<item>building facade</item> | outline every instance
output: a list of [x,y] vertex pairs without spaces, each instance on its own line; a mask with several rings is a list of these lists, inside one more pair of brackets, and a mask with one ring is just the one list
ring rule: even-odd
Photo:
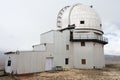
[[[36,72],[45,71],[51,70],[57,66],[73,68],[88,69],[101,68],[105,67],[104,50],[104,45],[108,43],[107,38],[105,38],[103,37],[102,24],[100,19],[98,15],[93,8],[93,6],[88,6],[81,4],[76,4],[72,6],[67,6],[61,9],[57,17],[57,30],[52,30],[45,33],[41,34],[40,39],[41,43],[37,45],[33,45],[33,49],[32,51],[24,52],[24,55],[23,52],[19,51],[19,55],[18,52],[16,52],[14,54],[10,54],[6,53],[7,56],[8,54],[8,59],[10,59],[11,57],[9,56],[13,55],[17,55],[18,56],[14,58],[13,62],[14,61],[12,65],[16,65],[16,69],[14,69],[14,71],[11,69],[11,73],[13,71],[13,73],[17,74],[30,73]],[[32,68],[28,69],[27,70],[24,67],[28,66],[28,65],[27,66],[29,60],[27,61],[23,59],[23,56],[19,61],[17,57],[20,56],[20,54],[23,54],[26,59],[28,55],[32,54],[30,59],[34,64],[35,65],[36,63],[36,67],[33,66]],[[21,59],[22,62],[22,60],[25,62],[25,66],[20,68],[20,70],[19,71],[19,67],[22,63],[19,63]],[[8,65],[8,60],[6,62],[6,72],[8,72],[9,72],[9,70],[7,71]],[[41,65],[41,70],[35,70],[39,68],[40,68]],[[34,57],[37,56],[35,61],[34,59]],[[33,65],[32,62],[29,66],[32,65]],[[16,63],[16,61],[17,62],[17,66]],[[35,56],[34,54],[35,52]]]

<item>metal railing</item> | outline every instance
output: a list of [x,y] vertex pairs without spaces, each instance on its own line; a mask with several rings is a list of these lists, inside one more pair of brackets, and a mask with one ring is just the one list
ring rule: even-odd
[[97,37],[89,36],[82,37],[80,36],[73,36],[72,35],[71,40],[76,41],[74,40],[79,41],[85,40],[90,41],[97,41],[102,42],[106,44],[108,43],[108,39],[102,36],[95,36]]

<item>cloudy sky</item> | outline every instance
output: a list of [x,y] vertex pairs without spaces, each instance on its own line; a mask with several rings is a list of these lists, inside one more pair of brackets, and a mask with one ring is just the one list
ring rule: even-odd
[[47,31],[52,29],[56,29],[56,20],[57,14],[61,8],[62,8],[67,5],[72,5],[78,3],[80,3],[88,5],[93,5],[95,10],[97,11],[101,18],[103,25],[103,29],[105,33],[105,35],[109,40],[109,44],[105,46],[105,54],[111,54],[120,55],[120,15],[120,0],[0,0],[0,51],[7,51],[26,50],[30,50],[32,49],[32,45],[41,43],[40,42],[40,34]]

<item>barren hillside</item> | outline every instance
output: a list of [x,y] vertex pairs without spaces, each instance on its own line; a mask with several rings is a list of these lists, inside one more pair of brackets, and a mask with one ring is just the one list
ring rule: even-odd
[[112,55],[105,55],[105,60],[106,64],[120,64],[120,56]]

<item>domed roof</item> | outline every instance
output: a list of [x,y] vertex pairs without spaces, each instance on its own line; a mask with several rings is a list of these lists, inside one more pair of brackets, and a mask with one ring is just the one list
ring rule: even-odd
[[57,21],[57,25],[58,29],[62,29],[68,27],[68,25],[73,25],[73,24],[75,25],[75,29],[94,29],[102,31],[101,25],[102,27],[101,21],[99,17],[95,11],[92,7],[93,6],[88,6],[81,4],[76,4],[72,6],[67,6],[60,10],[60,12],[58,14]]

